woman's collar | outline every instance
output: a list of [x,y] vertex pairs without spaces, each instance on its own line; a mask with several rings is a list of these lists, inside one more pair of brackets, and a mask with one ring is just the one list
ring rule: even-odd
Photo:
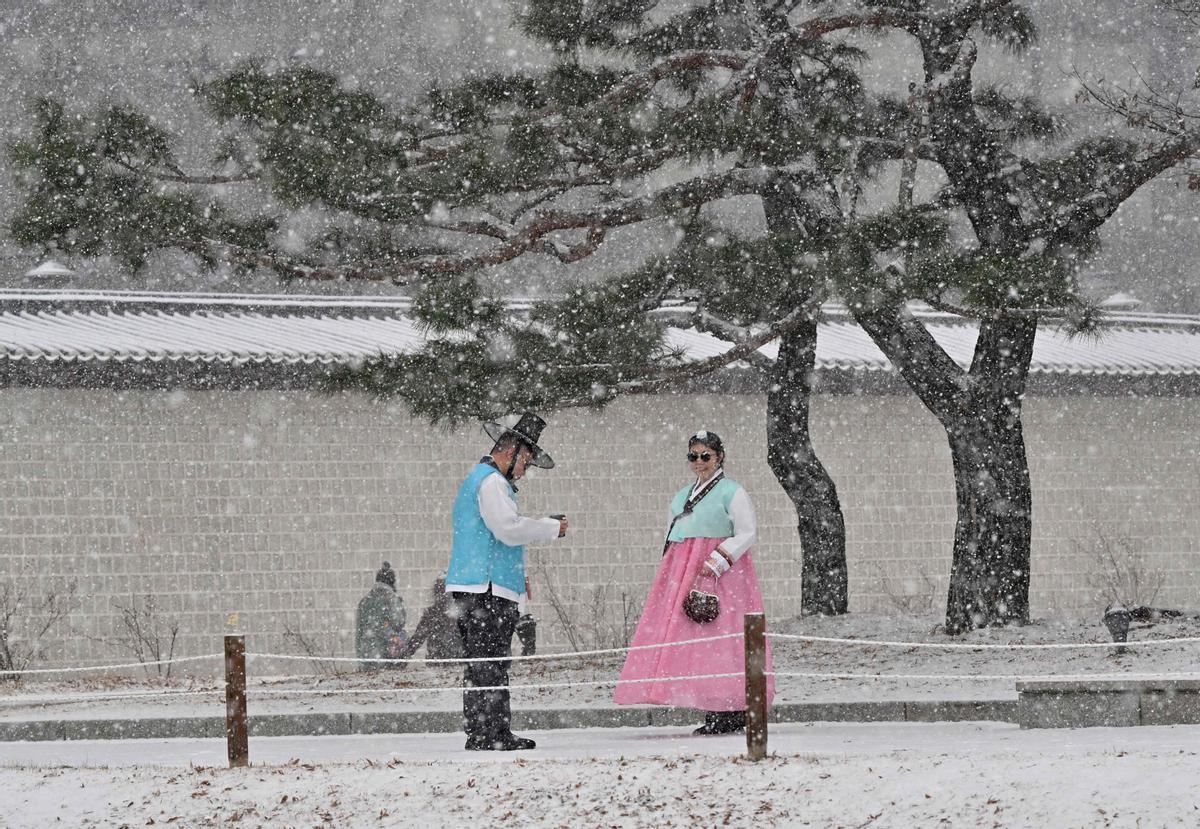
[[693,487],[693,492],[705,486],[723,474],[723,466],[718,466],[711,477],[702,482],[697,477],[697,480]]

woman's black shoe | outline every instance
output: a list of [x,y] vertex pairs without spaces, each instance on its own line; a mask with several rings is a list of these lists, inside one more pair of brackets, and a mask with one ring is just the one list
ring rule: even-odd
[[727,734],[745,731],[745,711],[729,711],[727,712],[706,712],[704,725],[694,730],[692,734],[701,736]]
[[508,732],[508,733],[492,737],[484,735],[473,735],[467,738],[465,749],[471,751],[497,750],[504,751],[534,749],[537,743],[531,739],[520,737]]

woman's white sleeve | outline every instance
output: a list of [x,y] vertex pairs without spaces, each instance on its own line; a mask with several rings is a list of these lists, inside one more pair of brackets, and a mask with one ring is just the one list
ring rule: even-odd
[[757,539],[757,523],[754,507],[747,493],[743,488],[739,488],[732,498],[728,510],[733,523],[734,535],[722,542],[719,546],[733,561],[737,561],[743,554],[753,546]]

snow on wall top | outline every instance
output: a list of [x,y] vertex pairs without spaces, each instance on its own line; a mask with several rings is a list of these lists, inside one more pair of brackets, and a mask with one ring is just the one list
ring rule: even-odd
[[[187,361],[239,365],[249,363],[340,363],[384,353],[407,353],[419,348],[424,334],[408,314],[409,301],[395,298],[63,291],[0,290],[0,359],[40,361]],[[1043,374],[1122,375],[1200,374],[1200,316],[1130,313],[1110,313],[1102,337],[1070,337],[1050,325],[1040,329],[1030,371]],[[891,364],[840,306],[830,304],[818,331],[817,368],[853,371],[888,371]],[[976,326],[954,316],[913,307],[939,343],[961,366],[969,364],[976,337]],[[724,352],[731,344],[692,328],[669,327],[668,344],[682,348],[695,360]],[[774,342],[759,350],[772,359],[777,352]]]

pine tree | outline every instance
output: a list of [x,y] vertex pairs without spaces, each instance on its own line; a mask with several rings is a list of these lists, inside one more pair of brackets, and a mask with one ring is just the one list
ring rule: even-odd
[[[474,76],[438,89],[404,112],[309,67],[248,64],[196,85],[196,94],[225,132],[214,175],[188,175],[177,164],[172,137],[144,114],[116,106],[88,118],[69,115],[52,100],[39,104],[37,136],[12,148],[27,193],[11,227],[18,240],[85,256],[112,251],[135,267],[157,248],[183,248],[207,262],[273,270],[284,278],[389,280],[412,291],[415,313],[431,332],[428,345],[414,356],[374,360],[335,378],[339,384],[404,398],[416,413],[437,420],[487,416],[523,407],[600,406],[623,394],[656,392],[744,359],[768,372],[768,460],[796,508],[803,559],[803,610],[838,614],[847,608],[844,523],[835,485],[812,448],[808,420],[820,304],[831,295],[845,298],[853,314],[948,433],[959,509],[947,619],[949,631],[1028,618],[1031,495],[1019,411],[1039,319],[1058,316],[1079,327],[1095,321],[1074,286],[1075,269],[1095,244],[1095,231],[1137,187],[1196,152],[1194,120],[1138,117],[1162,104],[1085,87],[1093,100],[1160,139],[1151,145],[1120,138],[1089,138],[1062,151],[1058,125],[1033,102],[973,83],[977,39],[1023,50],[1035,37],[1029,13],[1009,1],[832,3],[782,0],[701,0],[664,12],[651,0],[529,0],[517,18],[525,34],[550,46],[556,59],[546,71]],[[570,264],[594,255],[618,228],[648,227],[671,246],[627,272],[570,285],[561,296],[514,314],[488,267],[545,255]],[[920,54],[923,76],[903,99],[869,90],[858,73],[870,56],[844,35],[867,41],[878,31],[903,35]],[[906,306],[914,298],[979,321],[980,334],[971,368],[958,367]],[[661,310],[686,300],[691,324],[735,343],[724,356],[690,363],[664,346]],[[300,208],[325,212],[325,233],[280,245],[282,217]],[[882,209],[866,210],[862,193],[890,168],[901,171],[901,192]],[[932,201],[914,203],[912,182],[921,168],[936,169],[950,182]],[[947,228],[968,223],[975,241],[952,245]],[[779,359],[764,364],[756,349],[778,339]],[[753,221],[722,220],[729,204]],[[221,195],[235,185],[248,191],[235,200]]]
[[[1200,120],[1179,101],[1151,93],[1140,98],[1084,84],[1082,96],[1098,103],[1143,135],[1089,137],[1063,147],[1058,125],[1034,101],[1015,98],[974,82],[978,36],[997,37],[1018,53],[1033,41],[1036,32],[1027,10],[1017,3],[994,0],[961,4],[953,12],[937,11],[938,3],[894,2],[890,25],[907,33],[920,50],[925,84],[916,90],[920,157],[939,168],[949,181],[946,196],[968,219],[976,241],[966,250],[928,257],[892,287],[875,286],[866,297],[851,291],[854,316],[947,431],[954,466],[958,509],[946,626],[953,633],[988,624],[1028,621],[1032,496],[1020,412],[1039,320],[1059,318],[1072,330],[1096,330],[1097,316],[1079,294],[1075,278],[1079,266],[1097,246],[1097,231],[1136,190],[1163,172],[1194,158],[1200,146]],[[970,367],[961,370],[904,306],[911,297],[979,321],[979,335]]]

